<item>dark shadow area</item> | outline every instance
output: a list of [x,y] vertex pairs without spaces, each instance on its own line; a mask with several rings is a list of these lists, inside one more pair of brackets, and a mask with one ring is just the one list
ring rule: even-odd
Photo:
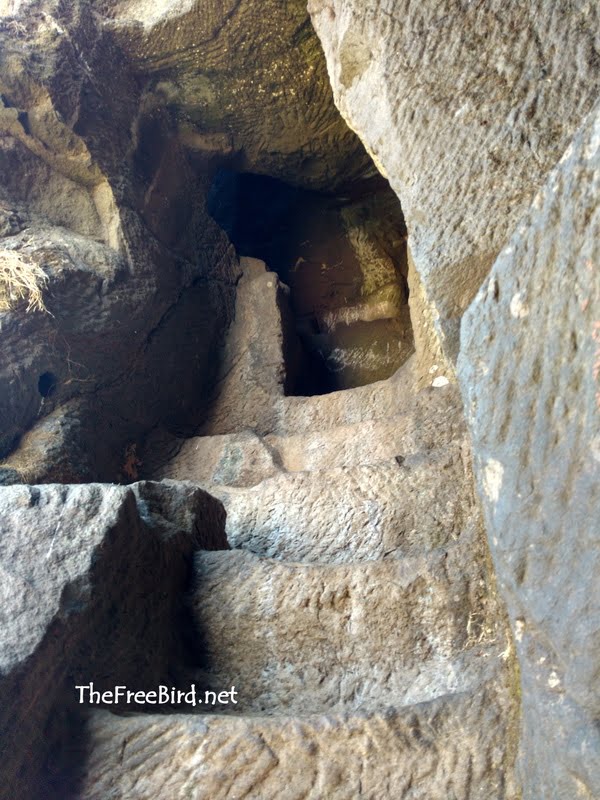
[[50,397],[55,392],[58,381],[57,377],[51,372],[45,372],[39,377],[38,384],[38,390],[40,395],[44,398]]
[[286,395],[315,395],[366,384],[390,377],[412,352],[412,333],[407,303],[408,298],[405,224],[399,202],[384,178],[376,177],[335,195],[307,191],[266,176],[239,172],[221,167],[216,173],[208,195],[208,212],[227,234],[239,255],[260,258],[290,287],[291,327],[301,342],[301,348],[288,346],[285,354],[288,377]]

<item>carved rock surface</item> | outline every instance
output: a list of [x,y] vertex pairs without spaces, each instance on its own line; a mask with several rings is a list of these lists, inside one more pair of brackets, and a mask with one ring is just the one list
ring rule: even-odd
[[395,458],[376,464],[275,475],[250,488],[222,488],[214,485],[209,490],[221,499],[227,511],[227,538],[234,547],[243,547],[261,555],[292,560],[310,560],[336,563],[397,556],[425,547],[431,548],[444,545],[459,537],[473,520],[474,509],[469,479],[469,467],[463,462],[459,446],[405,457],[400,465]]
[[598,577],[600,570],[600,272],[600,110],[596,108],[534,200],[465,317],[459,371],[469,423],[473,434],[476,469],[499,585],[510,612],[521,669],[522,709],[521,775],[526,800],[600,796],[600,739],[598,730],[600,650]]
[[247,718],[143,715],[135,717],[119,717],[106,712],[94,712],[87,727],[92,752],[83,781],[82,799],[89,800],[147,800],[151,797],[157,800],[223,800],[234,797],[249,800],[299,800],[303,798],[337,800],[393,798],[397,800],[443,800],[476,797],[487,800],[505,797],[503,765],[500,760],[506,732],[499,710],[505,698],[495,683],[479,686],[476,692],[445,697],[407,709],[387,709],[384,713],[330,714],[302,718],[251,716]]
[[143,483],[131,488],[93,484],[74,486],[7,487],[0,490],[0,632],[0,735],[3,769],[1,796],[12,800],[43,796],[36,781],[52,782],[60,773],[60,755],[78,735],[75,686],[94,682],[97,689],[111,689],[119,682],[129,682],[132,687],[149,688],[164,680],[183,652],[178,616],[193,547],[227,547],[223,532],[223,510],[218,502],[197,488]]
[[305,0],[263,0],[258,8],[253,0],[206,0],[202,3],[128,0],[105,0],[101,5],[104,28],[123,51],[144,87],[144,111],[150,115],[155,108],[166,108],[184,145],[199,154],[220,152],[237,160],[244,169],[265,173],[293,183],[326,190],[375,172],[357,137],[349,130],[333,106],[324,57],[307,15]]
[[[513,658],[502,609],[498,605],[471,475],[469,450],[456,387],[449,385],[417,392],[411,362],[386,381],[318,397],[286,397],[282,391],[283,337],[276,279],[259,264],[240,283],[236,324],[232,326],[206,435],[183,443],[165,437],[155,445],[168,457],[158,472],[205,485],[225,503],[231,552],[197,554],[189,595],[192,636],[201,647],[201,659],[187,671],[188,680],[208,692],[237,690],[237,702],[218,706],[186,705],[186,715],[157,716],[153,707],[126,718],[91,708],[86,729],[88,749],[80,784],[82,798],[167,799],[190,797],[370,799],[517,800],[513,772],[518,717]],[[259,322],[248,313],[254,297],[261,313]]]
[[[415,395],[413,404],[400,413],[400,386],[412,384],[408,371],[405,367],[397,380],[399,413],[378,419],[384,404],[384,392],[393,396],[394,386],[387,382],[364,388],[357,397],[354,392],[337,393],[321,397],[319,404],[309,398],[288,397],[281,401],[285,421],[280,432],[259,436],[251,430],[221,435],[192,437],[187,439],[158,438],[147,447],[149,476],[179,480],[192,480],[203,485],[216,484],[222,486],[252,486],[284,470],[291,473],[380,463],[394,459],[399,466],[408,457],[449,444],[464,424],[461,407],[456,402],[457,388],[450,385],[439,388],[430,388]],[[314,427],[309,426],[319,408]],[[348,413],[348,421],[343,416],[344,407]]]
[[562,4],[541,0],[524,4],[519,0],[460,3],[453,0],[414,2],[399,0],[309,0],[309,11],[325,52],[336,103],[350,126],[355,130],[401,200],[408,227],[410,247],[423,290],[418,314],[428,322],[429,332],[423,343],[436,350],[434,331],[441,338],[447,355],[457,356],[459,320],[546,174],[554,165],[597,98],[600,87],[600,60],[598,56],[599,4],[584,2]]
[[[49,313],[25,314],[23,302],[2,313],[0,373],[0,455],[5,483],[135,479],[125,468],[126,452],[159,423],[174,431],[196,428],[217,369],[215,356],[232,319],[239,265],[226,236],[206,211],[206,195],[219,166],[262,172],[308,187],[331,190],[372,177],[375,171],[359,140],[347,127],[332,103],[324,58],[302,1],[263,4],[257,16],[254,2],[157,4],[140,2],[62,3],[44,1],[0,4],[0,260],[4,253],[46,273],[42,296]],[[38,389],[47,377],[51,391]],[[11,291],[0,285],[0,300]]]
[[[239,693],[237,705],[221,709],[221,713],[297,714],[303,716],[323,712],[368,711],[423,702],[447,694],[478,690],[485,677],[499,677],[501,651],[505,644],[496,625],[497,608],[489,604],[482,587],[485,576],[474,561],[464,569],[464,549],[451,547],[425,555],[386,561],[372,559],[361,564],[347,562],[339,565],[283,562],[259,558],[247,552],[201,553],[196,557],[192,612],[203,642],[210,689],[218,691],[236,684]],[[474,618],[485,635],[474,639],[470,634]]]
[[[184,395],[202,397],[213,377],[207,360],[231,319],[239,264],[225,236],[206,214],[197,181],[187,192],[185,211],[177,209],[181,185],[194,183],[190,160],[177,142],[166,142],[151,167],[142,170],[139,135],[140,92],[130,68],[87,4],[20,3],[17,16],[0,15],[0,220],[0,259],[19,258],[25,268],[41,269],[48,280],[40,287],[47,312],[25,312],[25,302],[15,301],[1,313],[0,384],[0,459],[11,453],[27,431],[36,426],[17,462],[4,465],[21,481],[118,480],[125,447],[166,416],[189,425],[194,414]],[[43,418],[58,410],[54,425],[68,430],[65,444],[52,465],[45,454],[48,437]],[[177,341],[183,357],[178,364],[164,355]],[[71,449],[79,463],[75,469],[61,463]],[[0,296],[11,298],[11,284],[1,281]]]

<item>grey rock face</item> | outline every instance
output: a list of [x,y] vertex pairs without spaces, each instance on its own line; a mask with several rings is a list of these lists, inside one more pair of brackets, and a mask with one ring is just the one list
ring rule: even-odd
[[[116,683],[130,683],[132,687],[155,687],[182,658],[179,600],[187,581],[193,547],[227,547],[223,532],[224,514],[220,503],[194,487],[139,484],[134,489],[93,484],[80,486],[11,487],[0,490],[0,629],[0,740],[2,744],[3,784],[0,796],[13,799],[40,797],[44,781],[50,785],[62,768],[61,757],[78,735],[77,686],[93,683],[98,690],[113,689]],[[65,715],[72,715],[70,725],[65,723]]]
[[375,172],[356,136],[346,126],[333,105],[323,55],[309,21],[304,0],[292,0],[283,5],[275,0],[264,0],[258,8],[253,0],[205,0],[201,8],[192,2],[173,3],[162,0],[110,0],[102,4],[103,27],[111,41],[121,50],[144,85],[144,111],[150,119],[156,109],[169,111],[178,137],[195,154],[221,154],[241,157],[248,171],[264,173],[301,185],[328,190],[339,183]]
[[[18,257],[26,268],[41,269],[48,280],[40,287],[47,312],[25,312],[25,302],[14,302],[0,314],[0,457],[7,457],[30,428],[35,428],[16,461],[4,465],[18,474],[21,481],[118,480],[125,447],[167,415],[174,423],[191,424],[193,411],[182,397],[206,394],[213,375],[207,360],[231,319],[239,264],[226,238],[204,211],[202,190],[187,191],[186,211],[173,219],[165,198],[164,173],[172,175],[170,200],[192,182],[193,171],[186,153],[173,141],[148,173],[140,169],[138,126],[140,95],[128,65],[104,34],[98,20],[83,3],[61,6],[48,2],[22,8],[22,19],[1,17],[0,147],[1,205],[4,224],[0,260]],[[165,357],[165,345],[172,347],[177,339],[186,367]],[[65,434],[64,446],[58,446],[52,434],[57,427]],[[0,296],[11,299],[11,284],[3,279]],[[54,448],[52,464],[46,455],[49,440]],[[50,433],[44,418],[55,412]],[[68,465],[69,450],[78,465]]]
[[600,573],[600,396],[599,392],[600,318],[600,112],[596,109],[534,200],[464,319],[459,373],[473,437],[476,469],[499,585],[510,612],[521,669],[523,722],[520,771],[527,800],[600,797],[600,740],[598,731],[600,650],[598,577]]
[[251,488],[223,488],[212,485],[211,492],[221,499],[227,511],[227,533],[233,547],[243,547],[261,555],[292,560],[310,560],[336,563],[397,556],[425,547],[438,547],[457,539],[477,516],[470,492],[466,467],[456,446],[407,458],[399,465],[395,458],[376,464],[284,474],[268,478]]
[[[238,259],[206,210],[205,194],[219,165],[275,175],[305,187],[363,189],[375,170],[332,108],[324,68],[302,1],[254,0],[74,2],[24,0],[21,17],[0,18],[0,249],[44,270],[47,314],[26,315],[19,303],[0,318],[0,456],[0,482],[135,480],[139,473],[171,479],[161,483],[0,488],[0,625],[0,728],[5,768],[0,793],[9,800],[76,794],[78,800],[178,800],[224,798],[255,800],[518,800],[514,773],[522,702],[521,777],[527,800],[600,797],[597,600],[599,303],[598,262],[600,121],[594,116],[517,229],[515,224],[598,95],[598,7],[590,2],[440,2],[311,0],[310,9],[324,49],[337,103],[403,201],[411,238],[408,278],[417,352],[390,379],[321,397],[286,397],[286,355],[295,345],[286,323],[286,289],[259,261]],[[354,373],[360,326],[390,320],[407,298],[390,282],[395,265],[391,254],[377,281],[378,241],[357,213],[349,228],[364,277],[344,307],[319,306],[318,325],[343,332],[338,362]],[[239,703],[213,714],[205,708],[123,715],[78,707],[72,687],[94,680],[97,689],[191,682],[218,690],[237,683]],[[461,317],[511,232],[515,235],[466,317],[459,370],[475,445],[476,466],[500,588],[510,610],[514,644],[498,597],[472,481],[471,451],[452,374]],[[144,452],[135,449],[151,428]]]
[[420,343],[436,351],[433,330],[441,340],[447,355],[457,356],[459,320],[528,204],[595,102],[600,86],[598,47],[599,12],[597,3],[558,4],[542,0],[523,4],[520,0],[464,3],[433,0],[415,3],[404,0],[311,0],[308,8],[325,52],[336,104],[401,199],[408,227],[412,254],[421,283],[422,298],[413,290],[420,318],[429,324],[430,332]]
[[[228,434],[177,439],[161,436],[149,442],[144,454],[150,476],[193,481],[201,484],[238,487],[252,486],[285,470],[290,473],[374,464],[393,460],[400,467],[408,457],[448,444],[464,425],[462,411],[456,402],[456,387],[430,388],[417,394],[413,402],[402,411],[402,385],[406,391],[411,382],[407,369],[395,386],[386,381],[355,392],[335,393],[318,399],[289,397],[279,401],[280,419],[276,433],[259,436],[251,430]],[[378,418],[386,409],[386,399],[389,403],[390,416]],[[397,414],[392,411],[395,392],[397,396]],[[314,429],[310,424],[311,419],[315,420]]]

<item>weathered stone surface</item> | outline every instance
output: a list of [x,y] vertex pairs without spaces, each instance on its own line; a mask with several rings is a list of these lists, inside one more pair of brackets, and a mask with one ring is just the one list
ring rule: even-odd
[[[360,143],[333,107],[323,57],[302,2],[272,6],[256,18],[252,2],[237,3],[230,10],[217,3],[199,13],[195,6],[105,2],[93,10],[85,1],[65,5],[46,0],[41,3],[5,3],[0,9],[1,66],[0,161],[3,189],[0,213],[3,248],[44,270],[49,280],[42,295],[51,314],[25,315],[19,306],[3,316],[3,359],[0,368],[0,458],[9,454],[32,425],[36,427],[15,462],[8,460],[4,470],[25,481],[123,479],[123,454],[159,423],[171,430],[192,430],[198,421],[216,369],[214,356],[232,317],[238,264],[224,234],[206,213],[205,198],[214,173],[221,164],[266,172],[305,185],[329,189],[367,177],[374,171]],[[49,424],[70,442],[61,449],[54,444],[51,459],[43,447],[49,436],[45,416],[82,395],[83,400],[58,413]],[[50,373],[54,391],[43,399],[38,392],[38,379]],[[65,463],[70,449],[91,455],[72,467]],[[179,351],[179,360],[164,356]]]
[[348,391],[336,392],[321,396],[285,396],[288,377],[293,384],[293,378],[286,367],[296,361],[298,343],[289,322],[287,290],[274,273],[265,271],[265,263],[246,257],[243,261],[245,277],[239,282],[236,300],[235,322],[229,330],[221,360],[221,367],[212,397],[208,404],[206,418],[200,429],[203,436],[225,435],[249,428],[260,436],[293,434],[367,420],[390,417],[409,405],[414,393],[415,381],[412,358],[408,360],[391,378]]
[[464,569],[464,551],[452,547],[430,555],[393,561],[333,565],[277,562],[240,551],[221,554],[197,554],[195,561],[195,587],[193,591],[193,614],[204,649],[204,661],[209,688],[217,692],[235,685],[239,694],[237,705],[220,709],[229,713],[308,714],[394,707],[426,701],[453,692],[476,691],[489,669],[496,672],[501,668],[500,652],[507,646],[497,625],[497,610],[487,596],[482,575],[474,564]]
[[350,126],[355,130],[401,200],[408,227],[410,248],[422,283],[421,304],[450,358],[457,355],[459,320],[532,197],[594,103],[600,87],[600,61],[598,57],[599,8],[595,2],[556,3],[540,0],[530,3],[500,0],[466,3],[449,0],[414,3],[404,0],[309,0],[309,11],[325,52],[336,103]]
[[99,689],[112,689],[117,682],[148,689],[165,679],[183,653],[180,626],[180,597],[188,578],[190,556],[195,546],[227,547],[223,534],[223,511],[220,503],[194,487],[168,487],[158,484],[139,484],[136,489],[94,484],[82,486],[11,487],[0,489],[0,625],[2,645],[0,649],[0,738],[2,743],[3,797],[26,800],[42,796],[38,780],[50,783],[61,765],[62,748],[78,734],[75,685],[93,683]]
[[230,543],[261,555],[290,560],[304,560],[336,563],[386,557],[398,557],[409,552],[441,546],[458,539],[477,517],[472,496],[470,465],[464,462],[459,443],[430,453],[402,457],[377,464],[310,472],[282,473],[246,488],[211,486],[210,491],[222,501],[227,511],[227,533]]
[[[449,386],[420,392],[414,397],[414,405],[401,414],[385,419],[367,419],[357,422],[332,426],[336,419],[327,420],[324,413],[320,421],[322,429],[306,430],[301,433],[273,434],[260,437],[251,431],[214,436],[194,437],[187,439],[162,438],[148,443],[144,453],[148,470],[143,473],[155,478],[169,478],[177,480],[190,480],[203,485],[215,484],[225,486],[252,486],[285,470],[289,472],[313,471],[380,463],[396,459],[400,462],[407,457],[443,446],[463,435],[464,423],[456,388]],[[312,405],[319,403],[326,409],[335,409],[328,396],[314,399]],[[296,406],[296,399],[289,398],[290,405]]]
[[276,274],[268,271],[263,261],[245,257],[242,261],[242,273],[236,298],[235,319],[227,335],[219,374],[215,385],[214,398],[209,406],[208,419],[202,427],[214,433],[223,433],[240,428],[239,421],[247,418],[246,427],[262,431],[267,423],[263,419],[272,413],[272,406],[279,396],[283,396],[285,377],[283,314],[282,306],[286,303],[286,288],[280,283]]
[[450,696],[400,711],[389,709],[381,713],[280,718],[205,716],[158,716],[118,717],[106,712],[94,712],[88,724],[91,754],[82,782],[81,797],[87,800],[146,800],[150,797],[160,800],[223,800],[234,797],[246,800],[299,800],[305,798],[336,800],[371,800],[389,798],[396,800],[466,800],[473,797],[489,800],[513,800],[516,796],[507,774],[503,754],[512,729],[501,709],[506,695],[495,683],[480,686],[477,692]]
[[[156,479],[170,478],[176,480],[189,480],[204,486],[212,484],[228,486],[252,486],[276,474],[281,471],[280,460],[276,451],[267,445],[266,441],[251,431],[244,431],[237,434],[229,434],[218,436],[194,437],[187,439],[157,443],[158,452],[156,465],[150,464],[151,475]],[[173,448],[173,454],[165,463],[163,453]],[[149,443],[146,449],[150,449],[153,443]]]
[[600,272],[600,111],[596,109],[567,151],[526,214],[465,317],[459,371],[469,423],[473,434],[476,470],[500,589],[510,612],[521,670],[522,708],[521,775],[526,800],[600,797],[599,675],[600,477]]
[[[398,460],[445,445],[455,438],[459,438],[464,426],[460,406],[456,401],[455,390],[449,386],[442,389],[430,389],[416,394],[412,405],[403,412],[386,419],[366,418],[358,422],[342,422],[334,427],[325,419],[321,419],[322,428],[308,429],[302,433],[274,434],[264,437],[264,441],[277,455],[283,467],[289,472],[308,471],[373,464],[398,457]],[[323,406],[332,410],[333,406],[327,398],[323,398]]]
[[104,16],[104,30],[120,46],[144,85],[143,109],[152,124],[152,111],[167,109],[177,136],[191,152],[224,154],[247,170],[264,173],[298,184],[327,190],[375,172],[356,136],[348,129],[334,107],[323,55],[307,14],[305,0],[292,0],[282,5],[278,0],[265,0],[258,9],[253,0],[208,0],[202,3],[140,2],[136,0],[105,0],[99,10]]
[[[113,439],[111,460],[90,473],[82,466],[79,479],[117,480],[123,449],[131,443],[110,428],[122,416],[136,439],[161,419],[185,426],[193,423],[188,397],[206,394],[212,377],[206,353],[212,353],[231,318],[238,264],[229,242],[204,211],[202,191],[188,189],[185,213],[173,214],[164,197],[170,193],[172,204],[195,173],[178,143],[167,144],[150,171],[139,169],[141,143],[135,134],[140,94],[130,71],[85,4],[60,5],[49,2],[21,7],[22,18],[1,18],[0,153],[2,237],[0,252],[42,269],[48,279],[41,292],[48,312],[25,313],[24,302],[2,312],[0,375],[0,457],[6,456],[30,427],[73,398],[83,397],[70,437],[74,444],[91,419],[97,430],[96,443]],[[43,430],[36,447],[29,441],[30,463],[6,464],[28,480],[61,478],[65,469],[36,472],[35,462],[43,458]],[[188,347],[189,362],[185,366],[165,357],[165,346],[172,347]],[[51,392],[42,389],[41,376],[50,376]],[[0,286],[1,296],[11,296],[10,284]],[[165,173],[170,173],[171,186],[166,185]],[[89,440],[78,444],[88,450]]]
[[[0,368],[0,454],[20,445],[0,466],[0,480],[135,480],[141,472],[166,474],[220,484],[236,551],[197,559],[197,583],[187,596],[189,556],[195,546],[227,550],[222,506],[190,483],[137,483],[132,487],[12,487],[0,499],[17,498],[7,512],[0,548],[5,548],[8,640],[0,732],[12,738],[6,794],[12,800],[55,794],[56,798],[302,797],[383,800],[517,800],[512,774],[517,729],[514,666],[471,486],[470,458],[446,356],[453,355],[457,322],[532,189],[587,108],[598,70],[582,4],[570,18],[543,0],[526,10],[487,2],[462,6],[312,3],[318,26],[337,30],[342,82],[351,117],[392,177],[395,190],[407,198],[416,274],[394,261],[406,240],[400,215],[378,227],[362,201],[374,169],[331,105],[322,59],[303,2],[194,2],[0,0],[0,32],[1,247],[45,270],[44,300],[54,316],[26,315],[21,304],[3,317],[6,361]],[[318,290],[314,330],[345,370],[384,376],[405,357],[379,344],[413,344],[406,320],[404,279],[409,279],[418,353],[385,382],[320,397],[287,397],[299,356],[286,308],[287,289],[256,260],[241,265],[207,210],[206,194],[219,167],[268,173],[305,187],[331,190],[358,268],[345,284],[326,248],[306,249]],[[156,688],[158,683],[236,683],[247,715],[125,716],[91,712],[86,742],[71,687],[93,679],[99,687]],[[88,747],[79,782],[57,772],[69,759],[65,730]],[[588,50],[567,61],[555,44],[565,34],[569,46],[587,42]],[[42,790],[36,783],[45,757],[57,765]],[[529,43],[549,22],[556,27],[534,52]],[[364,349],[365,326],[373,326],[377,348]]]

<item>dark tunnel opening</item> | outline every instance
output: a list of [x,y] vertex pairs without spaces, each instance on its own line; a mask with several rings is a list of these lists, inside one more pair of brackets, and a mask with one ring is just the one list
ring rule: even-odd
[[290,289],[290,312],[284,344],[287,377],[285,392],[292,395],[316,395],[363,385],[387,378],[397,370],[413,352],[413,338],[408,305],[406,229],[399,201],[385,180],[379,176],[362,182],[334,195],[305,190],[267,176],[221,168],[216,172],[207,200],[209,213],[226,233],[239,255],[260,258]]

